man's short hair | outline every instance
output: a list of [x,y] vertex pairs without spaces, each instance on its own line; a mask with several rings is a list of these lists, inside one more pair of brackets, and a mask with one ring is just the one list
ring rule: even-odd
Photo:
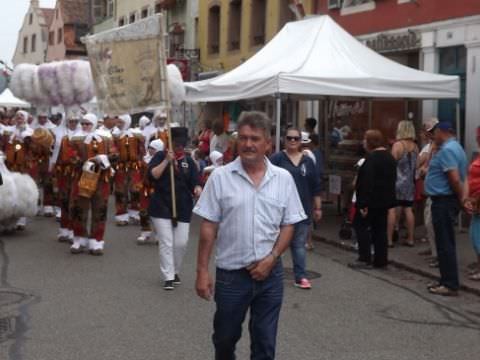
[[315,128],[317,124],[317,120],[315,118],[309,117],[308,119],[307,117],[305,121],[306,127],[307,125],[310,129],[314,129]]
[[254,129],[263,130],[266,138],[269,139],[271,138],[271,120],[266,113],[258,111],[243,111],[240,116],[238,122],[238,131],[244,126],[249,126]]

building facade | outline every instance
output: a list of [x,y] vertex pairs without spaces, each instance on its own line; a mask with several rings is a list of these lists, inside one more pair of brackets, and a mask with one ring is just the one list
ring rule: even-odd
[[38,0],[30,0],[30,6],[26,14],[21,28],[19,33],[16,47],[12,62],[15,65],[22,63],[40,64],[44,62],[46,58],[47,47],[48,43],[48,30],[53,19],[53,9],[45,8],[40,8]]
[[429,72],[460,76],[461,83],[461,98],[458,103],[460,111],[460,120],[457,125],[456,116],[457,100],[423,101],[418,109],[418,116],[422,121],[433,116],[456,124],[460,132],[459,136],[470,155],[476,149],[475,140],[475,129],[480,124],[478,118],[480,111],[480,73],[477,69],[477,62],[480,57],[480,1],[472,0],[451,1],[447,0],[336,0],[318,0],[315,4],[314,12],[329,15],[345,29],[376,51],[398,62]]
[[295,6],[296,2],[301,5],[301,10],[310,15],[314,9],[315,1],[272,0],[200,0],[199,10],[198,41],[201,57],[200,62],[205,72],[224,72],[234,68],[252,56],[259,50],[284,26],[286,22],[295,20],[297,16],[296,12],[300,7]]
[[89,0],[57,0],[54,12],[53,19],[48,32],[48,42],[46,60],[47,62],[54,61],[58,61],[68,59],[86,58],[87,54],[85,45],[81,41],[81,37],[86,35],[90,30],[91,23],[90,12],[90,7]]

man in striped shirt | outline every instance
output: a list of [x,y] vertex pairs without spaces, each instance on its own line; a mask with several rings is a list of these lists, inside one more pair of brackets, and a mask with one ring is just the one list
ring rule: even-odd
[[250,308],[251,359],[274,359],[278,320],[283,297],[283,270],[280,257],[289,246],[293,234],[294,224],[308,218],[305,214],[293,179],[287,171],[272,165],[265,156],[271,146],[270,129],[270,119],[262,112],[244,112],[239,119],[238,130],[238,146],[239,158],[229,164],[214,171],[208,181],[194,212],[202,218],[198,256],[196,289],[199,296],[207,300],[211,299],[214,293],[214,282],[208,270],[209,260],[216,242],[216,265],[215,300],[217,308],[215,313],[213,341],[215,346],[215,358],[224,360],[235,359],[235,347],[241,336],[242,324]]

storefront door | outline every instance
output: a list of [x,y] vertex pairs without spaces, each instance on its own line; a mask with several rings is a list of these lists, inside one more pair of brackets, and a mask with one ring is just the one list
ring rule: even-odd
[[[466,48],[462,46],[455,47],[443,48],[439,51],[440,65],[439,71],[441,74],[452,75],[456,75],[460,77],[460,90],[461,94],[460,103],[460,131],[459,138],[464,145],[465,131],[465,104],[466,82]],[[440,121],[449,121],[456,125],[456,106],[457,100],[440,100],[438,107],[438,117]]]

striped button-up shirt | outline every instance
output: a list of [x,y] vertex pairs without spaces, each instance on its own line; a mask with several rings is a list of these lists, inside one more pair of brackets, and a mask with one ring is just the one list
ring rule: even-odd
[[229,270],[235,270],[244,268],[269,255],[273,248],[278,238],[281,226],[297,223],[307,218],[302,206],[293,178],[287,171],[271,164],[268,159],[265,160],[267,167],[264,177],[259,187],[255,187],[252,181],[243,168],[240,157],[231,163],[216,169],[209,178],[202,194],[194,210],[196,214],[209,221],[218,223],[218,229],[216,247],[216,264],[218,268]]

